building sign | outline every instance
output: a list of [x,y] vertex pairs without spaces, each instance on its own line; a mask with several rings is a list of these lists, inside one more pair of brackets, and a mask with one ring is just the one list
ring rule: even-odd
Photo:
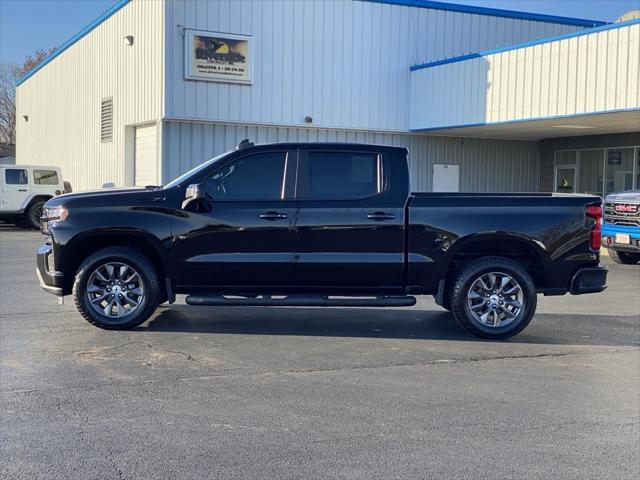
[[238,83],[252,83],[252,36],[193,30],[185,30],[185,79]]

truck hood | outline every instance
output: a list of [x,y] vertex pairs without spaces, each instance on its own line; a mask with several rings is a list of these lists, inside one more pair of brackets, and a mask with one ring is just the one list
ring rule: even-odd
[[93,204],[98,203],[102,204],[106,203],[115,202],[133,197],[137,197],[146,194],[151,194],[154,190],[143,187],[131,187],[129,188],[115,188],[101,189],[92,191],[76,192],[60,195],[49,200],[45,205],[48,207],[63,205],[76,204],[88,202]]
[[640,202],[640,190],[632,190],[628,191],[607,195],[606,199],[607,201],[630,202]]

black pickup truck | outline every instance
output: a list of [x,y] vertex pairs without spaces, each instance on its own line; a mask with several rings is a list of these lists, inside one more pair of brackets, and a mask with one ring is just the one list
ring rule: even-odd
[[553,295],[594,293],[606,289],[607,270],[599,265],[602,208],[600,197],[585,195],[439,193],[410,193],[407,149],[375,145],[295,143],[256,145],[243,141],[236,149],[204,163],[165,186],[68,194],[46,202],[41,231],[50,237],[37,252],[37,275],[44,290],[59,296],[73,294],[77,308],[86,320],[103,329],[132,329],[149,318],[161,302],[174,303],[176,294],[187,294],[186,304],[213,306],[412,306],[416,295],[430,294],[473,334],[489,338],[507,338],[525,329],[535,313],[538,293]]

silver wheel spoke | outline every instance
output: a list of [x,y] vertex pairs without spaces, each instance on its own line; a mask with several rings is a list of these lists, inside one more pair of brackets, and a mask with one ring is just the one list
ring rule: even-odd
[[122,279],[124,278],[124,274],[126,273],[129,268],[127,265],[124,265],[120,267],[119,274],[119,278]]
[[482,277],[476,281],[480,283],[482,289],[489,292],[490,288],[485,282],[484,277]]
[[136,271],[131,276],[124,280],[123,279],[123,283],[128,284],[133,282],[137,280],[139,277]]
[[511,295],[515,293],[519,290],[520,290],[520,287],[516,282],[515,286],[510,289],[503,292],[506,295]]
[[115,300],[111,300],[108,304],[103,310],[103,313],[108,316],[111,316],[112,314],[112,309],[113,305],[115,302]]
[[140,288],[137,288],[129,290],[129,293],[132,293],[139,296],[142,296],[143,293],[141,289]]
[[103,293],[103,294],[90,300],[92,304],[98,304],[102,302],[108,295]]
[[139,302],[138,302],[130,297],[129,297],[127,293],[124,293],[123,295],[125,300],[131,305],[131,306],[136,307],[139,305]]
[[107,282],[109,282],[109,279],[108,279],[97,269],[94,273],[95,276],[100,280],[106,283]]

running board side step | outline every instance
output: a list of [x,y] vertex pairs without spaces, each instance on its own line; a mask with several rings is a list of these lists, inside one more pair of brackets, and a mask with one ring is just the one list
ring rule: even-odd
[[263,295],[253,298],[217,295],[190,295],[185,298],[186,304],[200,306],[292,306],[301,307],[305,306],[320,307],[403,307],[416,305],[416,298],[412,296],[393,296],[337,298],[330,298],[326,296],[296,295],[274,297],[267,295]]

